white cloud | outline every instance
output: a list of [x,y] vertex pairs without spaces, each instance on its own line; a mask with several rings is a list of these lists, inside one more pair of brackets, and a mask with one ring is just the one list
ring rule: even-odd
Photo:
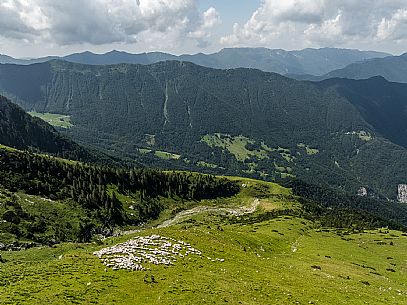
[[327,46],[375,49],[392,52],[407,52],[407,0],[262,0],[260,5],[246,22],[237,23],[230,29],[234,18],[239,21],[242,16],[241,7],[235,13],[232,6],[224,21],[231,25],[221,24],[221,18],[215,6],[203,11],[199,8],[201,0],[0,0],[0,51],[23,54],[22,56],[32,56],[33,51],[38,54],[59,53],[88,49],[103,52],[112,48],[125,49],[129,51],[136,51],[160,50],[174,53],[202,51],[214,51],[223,46],[264,46],[272,48],[299,49],[306,47],[323,47]]
[[219,15],[213,7],[201,14],[197,7],[197,0],[87,0],[0,0],[0,37],[8,39],[24,39],[28,41],[39,43],[54,43],[58,45],[65,45],[86,44],[99,45],[117,43],[131,43],[156,37],[165,38],[159,43],[174,44],[181,43],[186,39],[199,44],[210,36],[211,28],[219,22]]
[[377,39],[382,40],[390,39],[395,40],[402,40],[406,39],[407,27],[407,9],[398,9],[392,16],[388,18],[383,17],[378,27],[377,34]]
[[210,28],[211,29],[215,26],[221,23],[220,15],[219,14],[214,7],[210,7],[208,10],[203,13],[203,17],[201,21],[200,25],[195,31],[191,31],[188,35],[190,37],[196,38],[201,40],[205,38],[209,39],[211,36]]
[[[26,39],[35,35],[38,34],[39,26],[41,19],[36,20],[32,20],[32,25],[28,25],[29,15],[30,9],[27,5],[26,1],[4,0],[0,2],[0,35],[7,37],[12,37],[18,39]],[[33,10],[34,14],[39,12],[37,10]]]
[[205,28],[211,28],[221,23],[221,19],[219,14],[215,8],[214,7],[210,7],[208,10],[203,13],[203,21],[204,19],[203,26]]
[[407,0],[283,0],[263,0],[261,5],[246,23],[234,25],[232,34],[222,37],[220,41],[222,45],[235,46],[243,45],[274,46],[289,48],[300,48],[310,46],[347,46],[372,45],[372,42],[383,45],[407,40]]

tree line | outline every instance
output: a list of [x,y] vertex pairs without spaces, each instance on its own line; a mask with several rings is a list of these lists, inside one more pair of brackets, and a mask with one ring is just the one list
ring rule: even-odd
[[371,229],[379,227],[388,227],[392,229],[402,230],[407,231],[407,206],[394,202],[372,197],[364,197],[340,192],[327,187],[315,184],[312,184],[296,179],[286,182],[286,186],[291,187],[294,195],[299,196],[299,200],[303,204],[305,213],[320,221],[322,225],[331,227],[342,228],[347,228],[352,227],[362,229]]
[[[209,175],[181,172],[167,172],[153,169],[141,168],[134,168],[130,169],[110,167],[101,165],[90,165],[32,153],[28,152],[0,149],[0,185],[12,192],[22,191],[28,194],[41,196],[55,200],[70,200],[80,205],[93,219],[97,219],[105,229],[128,224],[135,224],[156,218],[165,207],[159,198],[172,198],[176,200],[199,200],[233,196],[239,191],[239,186],[229,180]],[[132,218],[124,209],[122,203],[118,198],[122,195],[127,195],[135,199],[132,212]],[[91,227],[83,230],[91,230]]]

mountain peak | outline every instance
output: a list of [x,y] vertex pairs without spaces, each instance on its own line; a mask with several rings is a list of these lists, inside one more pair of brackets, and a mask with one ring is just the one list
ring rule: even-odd
[[253,48],[247,47],[239,48],[225,48],[216,53],[209,54],[198,53],[193,55],[185,54],[178,56],[161,52],[154,52],[134,54],[114,49],[104,54],[96,54],[89,51],[68,55],[64,57],[48,57],[30,60],[19,60],[0,57],[0,63],[29,64],[48,61],[49,59],[59,58],[76,63],[95,65],[107,65],[123,63],[132,64],[149,64],[162,61],[171,60],[189,61],[202,66],[221,69],[241,68],[251,68],[287,75],[323,75],[332,71],[343,68],[350,64],[373,58],[384,57],[389,54],[384,54],[357,50],[329,48],[313,49],[308,49],[293,51],[289,51],[281,49],[273,49],[262,47]]
[[122,54],[131,55],[137,55],[135,54],[129,53],[124,51],[120,51],[115,49],[112,50],[101,55],[114,55],[119,54],[124,55]]

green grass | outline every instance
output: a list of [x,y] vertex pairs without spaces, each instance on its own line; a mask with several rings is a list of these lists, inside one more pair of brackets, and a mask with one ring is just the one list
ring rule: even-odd
[[[205,218],[198,217],[186,226],[147,230],[140,235],[158,234],[186,241],[203,252],[203,256],[179,259],[175,266],[169,267],[149,265],[150,270],[145,272],[115,271],[104,267],[91,252],[129,238],[107,240],[104,246],[88,245],[84,246],[71,244],[58,246],[54,249],[47,248],[30,250],[18,253],[1,253],[7,261],[0,270],[0,297],[3,304],[34,304],[38,303],[63,304],[220,304],[237,304],[325,304],[404,304],[407,294],[405,252],[407,248],[407,239],[396,232],[384,235],[377,232],[348,235],[346,240],[333,232],[317,232],[311,223],[296,218],[284,217],[251,225],[227,225],[217,224],[217,219],[212,216],[210,225],[205,224]],[[393,234],[394,245],[378,245],[376,240],[385,240]],[[157,283],[144,283],[144,275],[154,275]],[[224,263],[210,261],[206,257],[226,259]],[[392,268],[397,272],[386,271]]]
[[181,155],[171,153],[162,151],[155,151],[155,153],[154,153],[156,157],[166,160],[179,160],[181,157]]
[[203,167],[214,168],[218,168],[219,166],[215,164],[202,161],[198,161],[197,164],[198,166]]
[[[72,239],[75,232],[79,231],[81,219],[87,219],[86,211],[78,205],[68,200],[64,201],[56,201],[38,196],[27,195],[21,192],[17,193],[13,193],[0,189],[0,243],[10,243],[17,240],[30,242],[34,238],[38,240],[49,240],[55,237]],[[8,211],[17,211],[16,207],[6,206],[6,202],[10,200],[12,197],[30,219],[27,216],[23,217],[19,217],[18,226],[18,230],[15,229],[15,224],[4,221],[2,216]],[[17,236],[22,234],[33,233],[31,227],[43,227],[43,230],[37,229],[30,240],[23,240]]]
[[291,173],[293,173],[293,169],[291,167],[287,167],[283,166],[280,165],[275,162],[274,161],[274,166],[276,170],[277,173],[281,173],[280,174],[282,178],[290,177],[294,177],[296,176]]
[[[72,165],[80,163],[78,161],[74,160],[67,159],[53,156],[46,153],[35,153],[35,155],[40,156],[45,158],[54,159],[64,163]],[[10,152],[19,153],[21,154],[25,152],[24,151],[19,149],[14,148],[0,144],[0,149],[3,150]]]
[[[292,155],[290,149],[279,147],[275,148],[271,148],[262,142],[257,146],[255,141],[246,137],[241,135],[237,136],[233,136],[225,134],[216,133],[211,135],[206,135],[200,140],[211,147],[218,147],[228,151],[239,161],[243,162],[251,158],[261,160],[270,158],[270,153],[277,152],[284,161],[291,163],[295,161],[296,157]],[[263,177],[268,175],[267,173],[256,171],[257,164],[253,162],[246,164],[248,168],[242,171],[249,174],[257,172]],[[250,144],[259,147],[253,150],[249,149]],[[315,150],[309,149],[310,154],[315,152]]]
[[18,151],[17,149],[9,147],[10,146],[7,146],[0,144],[0,149],[7,151],[15,152]]
[[250,150],[246,148],[247,144],[253,144],[254,141],[242,135],[238,136],[234,136],[219,134],[218,133],[211,135],[205,135],[202,139],[208,146],[213,147],[217,147],[228,150],[238,161],[243,161],[251,157],[255,157],[259,159],[263,159],[268,157],[266,153],[273,150],[263,143],[260,150]]
[[295,159],[296,158],[289,153],[280,153],[281,157],[287,161],[288,162],[293,162]]
[[181,157],[181,155],[176,154],[163,151],[153,151],[152,149],[144,148],[138,148],[137,150],[139,154],[143,155],[147,154],[152,153],[157,157],[161,159],[168,160],[179,160]]
[[278,148],[274,150],[277,151],[284,160],[288,162],[295,162],[293,161],[297,158],[296,157],[292,155],[290,149],[279,147]]
[[70,116],[69,115],[65,115],[49,113],[40,113],[33,111],[28,113],[33,117],[37,117],[45,121],[51,125],[54,126],[67,129],[73,127]]
[[151,152],[153,150],[148,149],[140,148],[139,147],[138,152],[143,155]]
[[[36,155],[41,156],[45,158],[55,159],[61,162],[62,162],[73,165],[78,163],[78,161],[66,159],[47,154],[48,153],[35,153]],[[20,153],[24,153],[24,151],[19,149],[0,144],[0,149],[11,152]]]
[[310,148],[308,145],[301,143],[296,145],[298,146],[296,147],[300,148],[304,148],[306,151],[307,155],[315,155],[319,153],[319,150],[315,148]]
[[[318,224],[298,217],[283,215],[270,219],[259,220],[264,213],[274,210],[300,210],[301,206],[290,190],[276,184],[235,177],[227,177],[241,184],[242,191],[233,198],[203,201],[195,204],[215,206],[238,206],[251,204],[254,198],[260,198],[260,208],[252,215],[239,217],[220,215],[216,213],[198,214],[175,226],[160,229],[150,228],[133,235],[107,239],[100,244],[63,244],[53,248],[46,247],[17,252],[1,252],[1,256],[6,262],[0,264],[0,304],[208,304],[406,304],[407,294],[407,235],[400,232],[383,229],[360,233],[320,228]],[[137,235],[145,236],[156,234],[185,241],[202,252],[203,256],[189,256],[178,259],[174,266],[144,264],[149,270],[135,272],[106,268],[92,252],[128,240]],[[145,282],[145,276],[150,279],[152,274],[157,283]],[[225,259],[224,263],[211,260],[215,258]]]

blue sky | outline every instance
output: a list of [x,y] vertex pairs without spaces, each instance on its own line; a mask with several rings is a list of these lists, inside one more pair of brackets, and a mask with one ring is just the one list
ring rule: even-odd
[[260,6],[261,0],[201,0],[199,4],[201,10],[204,10],[211,6],[217,9],[220,14],[223,21],[223,26],[221,26],[227,30],[229,32],[235,22],[239,23],[243,23],[247,21],[251,16],[256,9]]
[[234,23],[244,24],[252,15],[255,11],[260,5],[261,1],[259,0],[201,0],[199,4],[200,11],[204,11],[210,7],[214,7],[219,12],[222,22],[221,24],[217,26],[214,30],[215,35],[218,39],[221,37],[230,33],[233,27]]
[[20,57],[36,57],[50,55],[61,55],[88,50],[99,53],[105,52],[115,49],[136,53],[154,51],[161,51],[175,54],[204,52],[211,53],[226,47],[257,47],[280,48],[289,50],[307,48],[333,47],[383,51],[395,54],[407,53],[407,0],[198,0],[57,0],[0,0],[0,53]]

